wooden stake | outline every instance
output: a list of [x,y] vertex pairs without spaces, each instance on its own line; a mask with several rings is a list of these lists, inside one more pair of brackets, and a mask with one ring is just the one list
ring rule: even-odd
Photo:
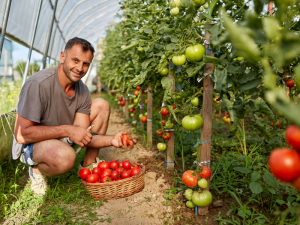
[[[212,122],[213,100],[213,82],[210,76],[206,76],[204,79],[203,88],[203,100],[202,115],[204,123],[203,126],[201,134],[201,142],[209,141],[206,143],[201,145],[201,162],[209,161],[210,163],[211,154],[211,141],[212,127]],[[211,34],[207,31],[207,28],[210,23],[206,22],[208,23],[205,23],[205,37],[206,43],[205,45],[206,55],[214,57],[212,51],[207,51],[210,50],[210,44],[209,46],[210,38]],[[204,73],[205,75],[214,73],[214,64],[210,63],[206,63],[205,67],[204,68]],[[206,207],[198,207],[198,215],[204,215],[208,213],[208,206]],[[207,188],[206,190],[209,190],[209,184]],[[210,164],[206,165],[210,168]]]
[[[171,137],[170,138],[168,141],[167,151],[166,168],[169,169],[174,170],[174,148],[175,136],[174,131],[171,131],[169,132]],[[170,75],[170,70],[172,63],[172,61],[170,61],[169,66],[169,72],[168,77],[172,79],[173,81],[173,86],[172,90],[174,93],[175,89],[175,80],[171,74]]]
[[123,113],[125,114],[125,118],[127,121],[129,117],[128,112],[129,111],[128,108],[128,104],[129,100],[128,102],[128,97],[123,97],[124,99],[125,105],[123,107]]
[[[141,101],[140,105],[142,106],[140,109],[140,114],[144,114],[144,96],[145,95],[141,94]],[[144,123],[141,123],[140,127],[143,129],[144,129]]]
[[147,137],[149,145],[152,146],[152,109],[153,101],[152,96],[150,92],[151,88],[150,84],[148,87],[147,98],[147,119],[148,117],[147,124]]

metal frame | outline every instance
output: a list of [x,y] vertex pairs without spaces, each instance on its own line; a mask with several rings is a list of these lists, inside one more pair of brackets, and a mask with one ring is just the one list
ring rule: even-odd
[[7,2],[5,10],[3,22],[2,27],[1,33],[0,48],[0,60],[2,55],[2,50],[4,42],[5,35],[6,31],[7,22],[8,22],[9,13],[11,5],[11,0],[7,0]]
[[46,61],[48,53],[50,43],[51,35],[53,28],[53,27],[55,16],[56,9],[58,0],[56,0],[55,3],[52,14],[51,21],[48,32],[47,37],[47,41],[46,43],[45,50],[42,61],[43,62],[43,66],[42,68],[43,70],[46,66]]
[[33,32],[31,41],[30,48],[28,54],[28,56],[25,69],[24,71],[23,78],[22,86],[23,86],[26,80],[29,66],[30,64],[31,55],[34,43],[34,41],[36,33],[38,23],[41,9],[43,0],[40,0],[40,1],[39,5],[36,19]]

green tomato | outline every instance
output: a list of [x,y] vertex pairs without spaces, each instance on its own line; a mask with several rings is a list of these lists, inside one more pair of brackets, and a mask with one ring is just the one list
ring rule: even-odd
[[203,178],[198,181],[198,185],[199,187],[204,189],[207,188],[208,184],[207,180]]
[[170,5],[173,9],[175,7],[179,7],[181,4],[181,0],[172,0],[170,1]]
[[200,129],[203,125],[203,119],[198,116],[185,116],[182,121],[182,125],[186,130],[193,131]]
[[143,52],[144,48],[143,50],[143,47],[139,46],[141,47],[138,47],[138,51],[141,52]]
[[185,55],[188,60],[192,62],[198,61],[202,60],[205,53],[205,48],[200,44],[196,44],[198,45],[188,47],[185,52]]
[[194,3],[199,6],[200,5],[201,5],[205,4],[206,0],[193,0]]
[[141,100],[140,98],[136,98],[135,100],[134,98],[134,103],[137,104],[142,101]]
[[133,117],[134,117],[134,113],[131,113],[130,116]]
[[119,84],[117,84],[116,83],[115,88],[119,88]]
[[176,7],[170,10],[170,14],[173,16],[177,16],[179,13],[179,9],[180,8]]
[[181,84],[183,81],[184,80],[180,77],[176,80],[178,84]]
[[187,201],[186,204],[187,207],[190,208],[195,208],[195,204],[191,201]]
[[135,121],[134,119],[132,122],[133,125],[136,125],[137,123],[136,119]]
[[158,143],[157,146],[158,150],[162,151],[166,150],[166,144],[164,143]]
[[197,106],[199,105],[199,101],[198,97],[194,97],[191,101],[192,105]]
[[132,104],[131,104],[127,106],[129,107],[127,108],[131,109],[135,106]]
[[208,3],[205,3],[203,7],[206,9],[208,9],[209,5],[208,7]]
[[160,72],[161,75],[163,76],[168,75],[168,68],[163,68]]
[[180,55],[178,56],[173,56],[172,61],[174,65],[179,66],[183,65],[186,61],[186,56],[184,55]]
[[114,101],[118,101],[118,98],[115,98]]
[[146,116],[147,116],[147,112],[143,114],[145,115]]
[[172,122],[168,120],[165,124],[165,128],[170,129],[174,127],[174,123],[172,123]]
[[240,61],[240,62],[244,60],[244,58],[242,57],[238,57],[237,60]]
[[208,191],[204,190],[206,191],[203,191],[203,193],[194,192],[192,196],[192,202],[196,205],[200,207],[204,207],[209,205],[212,201],[212,194]]
[[199,9],[200,12],[203,12],[204,10],[203,6],[202,8],[201,6]]
[[139,118],[140,120],[142,116],[145,116],[143,114],[139,114]]
[[191,200],[192,198],[193,190],[191,189],[187,189],[184,194],[186,198],[186,199]]

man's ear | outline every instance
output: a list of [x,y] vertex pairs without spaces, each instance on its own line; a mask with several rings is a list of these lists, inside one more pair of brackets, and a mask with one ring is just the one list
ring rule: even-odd
[[66,53],[63,51],[61,51],[60,58],[60,62],[63,64],[65,60],[66,56]]

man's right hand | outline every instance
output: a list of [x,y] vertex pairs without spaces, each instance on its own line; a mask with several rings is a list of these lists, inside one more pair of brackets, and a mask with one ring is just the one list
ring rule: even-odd
[[92,134],[86,129],[81,127],[82,126],[76,125],[71,125],[68,131],[68,136],[74,143],[78,144],[82,148],[89,144],[91,142],[92,138]]

